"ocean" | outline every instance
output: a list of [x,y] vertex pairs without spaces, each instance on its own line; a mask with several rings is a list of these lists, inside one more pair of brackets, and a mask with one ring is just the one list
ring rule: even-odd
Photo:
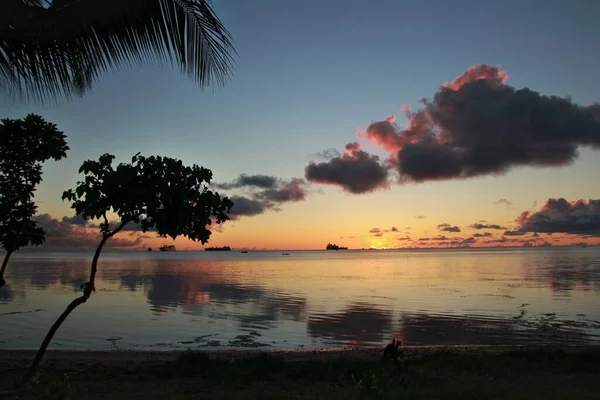
[[[570,248],[479,249],[379,251],[291,251],[289,256],[276,251],[264,252],[106,252],[101,255],[95,294],[71,314],[55,336],[50,349],[122,349],[149,350],[250,348],[255,349],[293,349],[383,345],[394,337],[409,345],[531,344],[600,344],[600,247]],[[6,274],[7,286],[0,289],[0,349],[36,349],[50,326],[71,300],[81,294],[80,287],[87,279],[92,253],[17,252],[11,259]]]

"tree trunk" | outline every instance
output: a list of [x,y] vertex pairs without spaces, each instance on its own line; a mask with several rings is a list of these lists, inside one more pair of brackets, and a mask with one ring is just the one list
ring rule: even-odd
[[7,253],[3,261],[2,266],[0,270],[0,288],[2,288],[6,283],[5,279],[4,278],[4,274],[7,267],[8,262],[12,254],[17,247],[20,236],[28,219],[24,218],[22,223],[21,224],[18,232],[16,236],[14,241],[13,246],[10,250],[7,250]]
[[35,375],[47,348],[57,331],[69,314],[79,305],[85,303],[90,296],[88,293],[84,293],[84,294],[70,303],[66,309],[55,322],[50,329],[36,354],[31,366],[27,373],[23,377],[21,382],[22,384],[26,383]]
[[72,311],[77,307],[85,302],[89,299],[94,288],[95,277],[97,269],[97,264],[101,251],[107,240],[113,236],[122,229],[126,222],[122,222],[112,233],[103,236],[103,237],[95,252],[92,262],[89,282],[84,285],[83,291],[83,295],[72,301],[51,327],[37,352],[30,368],[21,380],[21,384],[25,384],[35,375],[47,348],[59,328]]
[[9,260],[12,253],[12,251],[8,251],[4,258],[0,271],[0,288],[1,288],[5,285],[4,274]]

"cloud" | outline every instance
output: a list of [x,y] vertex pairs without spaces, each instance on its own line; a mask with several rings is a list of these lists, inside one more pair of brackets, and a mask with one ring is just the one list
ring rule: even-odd
[[263,189],[267,189],[275,187],[277,183],[277,178],[272,176],[264,175],[252,175],[242,174],[233,181],[229,183],[216,183],[212,184],[215,188],[220,189],[228,190],[237,188],[248,187],[254,187]]
[[399,231],[397,227],[394,226],[389,229],[381,230],[383,229],[377,228],[373,228],[368,232],[374,234],[379,234],[374,236],[382,236],[383,233],[389,233],[393,232],[394,233]]
[[431,238],[431,240],[436,241],[444,241],[451,240],[447,237],[442,235],[438,235],[438,236]]
[[412,239],[408,236],[404,236],[406,237],[400,237],[396,238],[396,240],[401,241],[409,241]]
[[230,217],[234,218],[242,216],[252,216],[261,214],[265,212],[266,208],[264,202],[258,200],[254,200],[243,196],[232,196],[230,199],[234,204],[229,213]]
[[514,231],[505,231],[503,235],[506,236],[523,236],[525,233],[526,232]]
[[489,232],[486,232],[482,233],[477,233],[473,234],[473,237],[477,237],[475,238],[482,237],[489,237],[494,236]]
[[69,224],[78,225],[83,226],[88,224],[88,220],[86,220],[83,216],[79,215],[74,215],[76,216],[70,217],[66,216],[62,218],[62,223]]
[[575,234],[593,234],[600,233],[600,199],[587,201],[582,199],[570,202],[562,198],[557,199],[549,198],[539,211],[535,212],[524,211],[517,219],[518,228],[516,229],[520,232],[558,233]]
[[309,156],[310,157],[318,158],[326,160],[330,160],[334,158],[342,156],[341,155],[341,154],[337,149],[333,148],[329,148],[321,152],[314,153]]
[[328,162],[316,163],[311,161],[305,169],[305,177],[308,181],[325,184],[338,186],[348,193],[357,194],[362,194],[370,192],[380,188],[385,188],[389,186],[388,179],[388,168],[380,164],[378,156],[370,154],[362,150],[358,142],[346,144],[345,152],[341,156],[332,158]]
[[495,224],[489,224],[475,223],[469,226],[469,227],[473,229],[479,230],[484,229],[503,230],[504,230],[508,229],[506,227]]
[[503,198],[500,199],[493,203],[496,205],[505,204],[507,208],[510,208],[513,204],[512,202],[507,199]]
[[419,219],[425,219],[428,217],[423,215],[419,215],[414,218]]
[[600,105],[582,106],[572,103],[570,99],[542,95],[527,88],[518,90],[506,84],[508,75],[497,67],[486,65],[477,65],[470,68],[450,84],[442,85],[431,101],[423,100],[424,108],[410,114],[410,121],[407,128],[400,130],[396,127],[394,115],[372,124],[366,129],[366,136],[390,153],[389,161],[396,166],[402,181],[420,182],[430,180],[460,179],[491,174],[502,174],[516,166],[560,166],[570,164],[578,155],[578,149],[583,146],[600,147],[600,123],[598,116]]
[[280,183],[278,187],[273,187],[265,190],[257,194],[258,197],[268,201],[277,203],[290,202],[297,202],[305,200],[307,194],[305,189],[306,181],[298,178],[294,178],[289,181]]
[[462,240],[461,244],[467,245],[471,244],[476,243],[476,239],[474,237],[470,237],[463,240]]
[[461,232],[460,228],[457,226],[451,226],[450,224],[446,223],[442,223],[437,226],[438,229],[445,232],[449,232],[456,233]]
[[387,169],[392,168],[397,172],[399,183],[472,178],[487,175],[501,175],[516,167],[557,167],[571,164],[577,158],[581,147],[600,148],[600,104],[585,106],[573,103],[570,98],[544,95],[527,88],[517,89],[507,84],[508,74],[495,66],[481,64],[470,67],[450,83],[441,85],[431,100],[422,100],[423,107],[413,112],[410,107],[402,107],[409,119],[408,125],[401,130],[396,124],[396,116],[392,115],[369,125],[359,136],[377,144],[388,153],[388,158],[380,164],[378,157],[362,152],[358,155],[348,155],[348,147],[358,147],[357,143],[348,144],[346,154],[321,164],[312,164],[307,167],[307,178],[315,182],[339,185],[351,193],[365,193],[387,186]]
[[286,180],[266,175],[250,175],[242,174],[231,182],[214,184],[213,186],[230,190],[238,189],[243,190],[243,194],[235,193],[229,197],[233,201],[234,205],[231,210],[230,217],[234,220],[238,219],[243,216],[253,216],[262,214],[267,211],[272,210],[279,210],[278,206],[283,203],[304,201],[308,195],[307,183],[304,179],[294,178]]
[[[40,214],[33,218],[46,232],[46,240],[39,248],[39,250],[91,250],[96,248],[100,242],[101,236],[99,231],[91,226],[87,229],[83,225],[70,223],[73,218],[54,219],[50,214]],[[106,248],[121,249],[127,249],[144,247],[142,238],[136,235],[134,240],[132,236],[123,237],[118,235],[107,241]]]

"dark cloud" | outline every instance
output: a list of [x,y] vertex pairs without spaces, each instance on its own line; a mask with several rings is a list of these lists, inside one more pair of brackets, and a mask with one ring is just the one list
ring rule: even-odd
[[462,240],[461,244],[466,245],[467,245],[471,244],[476,243],[476,239],[474,237],[470,237],[468,238],[464,238],[466,239]]
[[497,239],[494,239],[484,240],[483,243],[488,244],[504,245],[506,244],[514,246],[518,245],[531,244],[535,244],[535,239],[527,239],[512,237],[514,238],[509,238],[505,236],[502,237]]
[[493,224],[474,223],[468,227],[478,230],[484,229],[503,230],[504,230],[508,229],[506,227],[495,224]]
[[276,203],[291,202],[297,202],[305,200],[306,196],[306,180],[295,178],[289,181],[278,183],[278,186],[267,189],[257,194],[256,196],[267,201]]
[[[77,225],[70,222],[71,218],[64,218],[60,220],[54,218],[49,214],[40,214],[33,218],[46,232],[46,240],[39,248],[39,250],[88,250],[95,249],[100,242],[101,236],[99,231],[91,225],[87,228],[81,225]],[[125,238],[121,236],[116,236],[107,241],[106,248],[125,249],[144,247],[143,240],[138,236]]]
[[394,233],[399,231],[398,228],[397,228],[393,226],[389,229],[381,230],[383,229],[377,228],[372,228],[368,233],[377,234],[376,236],[382,236],[383,233],[389,233],[393,232]]
[[442,223],[437,226],[438,229],[442,231],[447,232],[456,233],[461,232],[460,228],[457,226],[453,226],[447,223]]
[[228,190],[237,188],[250,187],[254,187],[264,189],[274,188],[277,184],[277,178],[273,176],[263,175],[252,175],[242,174],[233,181],[229,183],[216,183],[212,184],[215,188],[220,189]]
[[505,204],[507,208],[508,208],[513,205],[513,203],[507,199],[503,198],[502,198],[493,203],[495,204],[493,205],[498,205]]
[[74,215],[76,216],[70,217],[66,216],[62,218],[62,222],[68,224],[78,225],[83,226],[87,224],[88,224],[88,220],[86,220],[83,216],[79,215]]
[[571,202],[569,202],[563,198],[557,199],[548,199],[540,211],[534,212],[524,211],[517,219],[518,226],[517,231],[522,232],[556,233],[577,234],[595,234],[600,233],[600,199],[586,201],[582,199]]
[[401,241],[409,241],[412,239],[408,236],[404,236],[406,237],[400,237],[396,238],[396,240]]
[[341,156],[332,158],[327,162],[318,163],[312,162],[305,168],[305,176],[308,181],[319,183],[339,186],[348,193],[357,194],[361,194],[371,192],[379,188],[384,188],[389,186],[387,179],[388,177],[388,168],[380,164],[379,157],[363,151],[357,142],[346,144],[345,152]]
[[491,237],[492,235],[493,234],[489,232],[486,232],[482,233],[476,233],[472,236],[477,238],[480,237]]
[[330,160],[334,158],[342,156],[341,155],[341,154],[337,149],[333,148],[329,148],[321,152],[318,152],[310,155],[310,157],[318,158],[326,160]]
[[442,235],[438,235],[438,236],[431,238],[431,240],[436,241],[444,241],[451,240],[447,237]]
[[414,218],[419,219],[425,219],[428,217],[423,215],[419,215]]
[[234,204],[229,215],[234,218],[241,216],[252,216],[261,214],[265,212],[266,208],[264,202],[258,200],[254,200],[243,196],[232,196],[230,199]]
[[304,201],[308,195],[307,182],[303,179],[295,178],[288,180],[280,179],[273,176],[261,175],[248,175],[242,174],[231,183],[219,184],[213,186],[230,190],[243,189],[243,194],[235,193],[229,197],[233,201],[234,205],[231,210],[230,217],[235,220],[243,216],[253,216],[261,214],[269,210],[279,210],[278,206],[283,203]]
[[406,129],[399,130],[395,124],[395,115],[372,124],[366,129],[366,137],[376,142],[390,154],[389,161],[397,167],[401,180],[416,182],[462,178],[504,173],[517,166],[560,166],[570,164],[578,155],[578,149],[583,146],[600,148],[600,105],[583,106],[572,103],[570,99],[543,95],[526,88],[518,90],[506,84],[508,75],[497,67],[486,65],[477,65],[470,68],[450,84],[442,85],[431,101],[423,100],[424,108],[409,114],[410,122]]
[[523,236],[525,233],[526,232],[516,231],[505,231],[503,235],[506,236]]
[[379,232],[381,233],[374,233],[373,236],[378,237],[382,237],[383,235],[383,233]]

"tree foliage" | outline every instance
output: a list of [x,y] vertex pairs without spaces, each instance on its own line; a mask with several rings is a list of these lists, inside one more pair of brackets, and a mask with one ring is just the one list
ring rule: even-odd
[[88,219],[104,219],[100,226],[103,235],[112,232],[107,216],[111,212],[118,215],[120,223],[134,222],[141,225],[143,232],[154,228],[160,236],[169,236],[174,239],[181,235],[204,244],[208,241],[211,232],[206,227],[212,223],[212,217],[220,224],[228,219],[227,213],[234,204],[227,198],[221,199],[218,193],[212,193],[204,183],[210,183],[212,172],[208,169],[196,165],[184,166],[181,160],[157,156],[144,157],[138,154],[133,157],[130,164],[120,164],[113,169],[114,155],[104,154],[97,161],[91,160],[85,161],[78,172],[85,174],[83,181],[78,182],[76,188],[63,192],[63,199],[71,201],[76,214]]
[[42,181],[42,164],[51,159],[57,161],[65,157],[68,148],[65,134],[58,130],[56,125],[46,121],[40,116],[31,114],[22,119],[0,119],[0,244],[6,253],[0,272],[0,288],[4,283],[3,277],[9,258],[12,253],[22,247],[42,244],[45,238],[45,231],[31,218],[37,213],[37,207],[33,199],[36,188]]
[[[214,193],[207,188],[212,178],[212,171],[196,165],[186,166],[178,159],[156,156],[145,157],[138,154],[132,157],[131,163],[122,163],[113,168],[114,155],[103,154],[97,161],[91,160],[83,162],[79,172],[84,174],[84,179],[78,182],[75,189],[68,190],[63,193],[63,199],[71,202],[76,214],[88,219],[99,219],[103,222],[99,226],[102,237],[92,260],[89,281],[82,287],[83,294],[71,302],[50,329],[40,347],[30,369],[23,379],[24,382],[34,376],[47,347],[60,326],[74,309],[88,300],[94,290],[98,259],[105,243],[122,229],[127,223],[134,222],[141,226],[142,231],[153,229],[161,236],[177,237],[184,236],[204,244],[208,241],[211,233],[207,228],[213,220],[220,224],[229,219],[228,214],[234,204],[226,197],[222,199],[218,193]],[[118,221],[111,223],[108,216],[112,213],[118,215]]]
[[181,71],[203,87],[210,85],[213,80],[219,85],[223,84],[232,70],[234,51],[230,35],[215,14],[209,0],[1,0],[0,4],[0,86],[15,94],[41,102],[82,94],[93,86],[96,80],[107,73],[133,64],[154,63],[178,65]]

